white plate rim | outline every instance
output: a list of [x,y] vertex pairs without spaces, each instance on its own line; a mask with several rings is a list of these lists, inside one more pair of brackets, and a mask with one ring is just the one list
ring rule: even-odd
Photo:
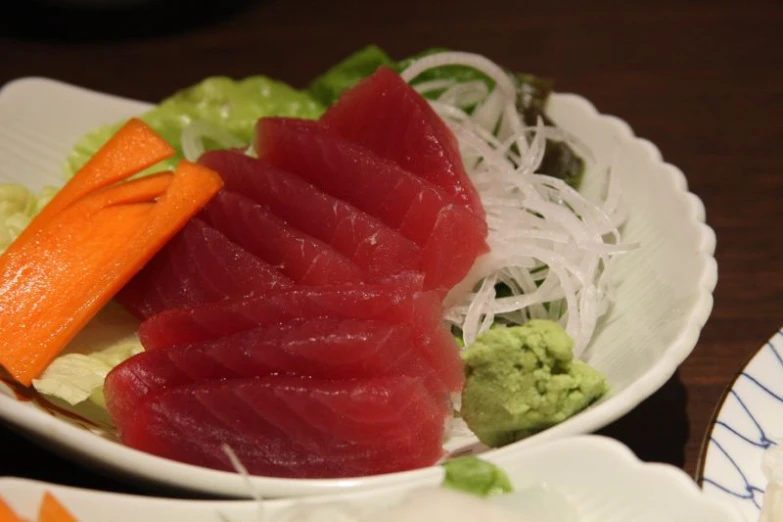
[[[680,494],[684,495],[691,506],[697,504],[704,508],[714,509],[738,522],[742,521],[736,509],[720,500],[708,497],[690,476],[681,469],[669,464],[642,461],[623,443],[604,435],[577,435],[572,437],[550,440],[537,447],[519,447],[509,455],[508,462],[510,468],[525,469],[525,459],[540,451],[558,454],[561,449],[569,449],[573,452],[598,453],[613,467],[614,476],[635,477],[639,480],[644,477],[672,484]],[[90,490],[13,477],[0,477],[0,494],[6,485],[14,485],[42,490],[49,490],[64,502],[75,497],[98,500],[102,502],[123,502],[126,507],[136,502],[157,509],[177,509],[179,517],[203,509],[212,509],[225,516],[253,515],[258,512],[258,504],[252,500],[190,500],[147,497],[119,493]],[[409,483],[369,490],[352,491],[339,496],[325,495],[304,498],[264,499],[264,507],[272,514],[297,502],[312,504],[337,501],[341,503],[398,495],[417,486]],[[438,474],[420,485],[429,486],[440,484],[444,473],[440,469]],[[513,469],[507,469],[511,478],[515,483]]]

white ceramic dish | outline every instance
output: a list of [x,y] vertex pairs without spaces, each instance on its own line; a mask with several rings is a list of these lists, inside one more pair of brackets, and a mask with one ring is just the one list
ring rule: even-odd
[[783,329],[763,345],[738,375],[725,394],[708,433],[704,444],[699,481],[708,496],[728,501],[738,507],[748,522],[758,522],[767,481],[762,471],[762,459],[764,451],[783,439]]
[[[670,465],[644,463],[638,460],[627,447],[609,438],[589,435],[550,441],[534,448],[528,447],[514,448],[504,460],[503,466],[516,490],[543,483],[564,496],[577,508],[582,522],[742,522],[739,514],[721,501],[707,498],[683,471]],[[44,490],[49,490],[82,522],[153,522],[161,520],[187,520],[191,522],[249,522],[258,519],[258,505],[252,501],[190,501],[161,499],[97,492],[11,478],[0,479],[0,492],[21,515],[34,516]],[[338,502],[365,509],[377,509],[399,502],[410,485],[302,500],[270,500],[263,503],[265,519],[270,520],[296,502],[315,504]],[[439,484],[443,472],[438,470],[424,482],[429,485]]]
[[[591,408],[559,425],[509,447],[486,452],[487,456],[500,463],[519,448],[566,435],[591,432],[619,418],[661,387],[693,349],[712,308],[712,295],[718,275],[714,258],[715,234],[705,223],[705,211],[699,198],[688,192],[685,177],[677,168],[663,162],[659,151],[650,142],[636,138],[627,124],[616,118],[599,114],[589,102],[576,95],[556,94],[550,102],[550,115],[558,124],[582,139],[594,154],[599,168],[607,165],[616,152],[618,160],[614,163],[629,216],[624,226],[625,241],[639,243],[641,247],[617,259],[616,303],[601,323],[586,354],[588,362],[607,375],[613,392]],[[143,112],[149,105],[41,78],[25,78],[7,84],[0,92],[0,182],[19,182],[35,189],[47,184],[60,184],[63,160],[76,140],[90,129]],[[34,402],[19,401],[11,390],[0,388],[0,417],[43,443],[85,464],[125,476],[129,480],[147,481],[173,487],[224,495],[246,495],[245,483],[235,474],[195,467],[140,453],[92,432],[80,423],[42,411]],[[402,473],[345,480],[299,480],[253,477],[253,484],[266,496],[296,496],[338,492],[350,488],[364,488],[431,480],[439,472],[432,468]],[[474,439],[452,440],[448,449],[483,450]],[[586,193],[597,192],[599,176],[587,176],[583,188]]]

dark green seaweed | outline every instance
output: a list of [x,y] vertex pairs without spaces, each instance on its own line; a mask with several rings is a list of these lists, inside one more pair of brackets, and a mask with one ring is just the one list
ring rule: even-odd
[[[546,115],[546,106],[553,89],[553,80],[528,74],[515,74],[517,82],[517,106],[526,124],[532,126],[541,118],[546,125],[555,126],[554,122]],[[544,156],[538,172],[561,179],[573,187],[578,188],[581,183],[585,168],[585,161],[566,143],[553,140],[547,140]]]

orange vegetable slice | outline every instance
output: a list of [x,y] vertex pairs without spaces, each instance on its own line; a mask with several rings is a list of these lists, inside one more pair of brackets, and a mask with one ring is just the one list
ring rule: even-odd
[[67,206],[89,193],[127,178],[174,155],[175,150],[149,126],[138,118],[132,118],[116,132],[102,148],[60,189],[52,200],[46,205],[22,234],[41,226]]
[[[11,245],[0,258],[0,362],[14,379],[28,387],[78,332],[144,265],[222,187],[222,181],[215,171],[183,160],[174,171],[107,185],[106,180],[116,181],[117,171],[127,177],[142,169],[160,153],[157,134],[141,139],[136,131],[123,135],[129,142],[113,138],[95,155],[100,157],[96,164],[89,161],[87,173],[82,177],[82,170],[74,177],[76,189],[65,187],[66,196],[60,200],[54,199],[56,212],[46,212],[49,206],[31,223],[31,228]],[[111,175],[100,172],[93,166],[102,162],[114,169]],[[128,161],[133,168],[119,168],[122,156],[130,156]]]
[[25,522],[19,517],[18,517],[8,504],[0,496],[0,522]]
[[48,491],[44,493],[44,495],[39,510],[37,522],[78,522],[76,518]]

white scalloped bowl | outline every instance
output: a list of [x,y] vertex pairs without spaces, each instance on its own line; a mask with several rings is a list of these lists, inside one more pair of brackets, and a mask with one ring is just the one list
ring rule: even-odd
[[[610,438],[588,435],[550,441],[536,447],[520,447],[510,453],[502,464],[516,490],[543,484],[562,495],[577,509],[580,522],[742,522],[742,518],[732,507],[718,500],[708,498],[683,471],[670,465],[644,463],[638,460],[627,447]],[[0,492],[21,516],[33,517],[45,490],[50,490],[82,522],[145,522],[161,520],[186,520],[190,522],[243,522],[258,521],[259,505],[252,501],[183,501],[98,492],[12,478],[0,479]],[[302,503],[313,505],[335,503],[365,510],[379,510],[397,503],[415,486],[401,485],[392,487],[304,499],[270,500],[263,503],[264,520],[273,520],[276,514]],[[435,485],[441,482],[442,473],[439,469],[424,485]]]
[[[583,412],[557,426],[505,448],[486,451],[485,455],[500,463],[521,448],[559,437],[592,432],[619,418],[660,388],[693,349],[712,308],[712,293],[717,281],[717,266],[714,258],[715,234],[705,223],[705,211],[699,199],[688,191],[684,175],[676,168],[663,162],[657,149],[649,142],[634,137],[628,125],[615,117],[600,115],[590,103],[577,95],[554,94],[549,107],[553,120],[585,142],[595,156],[599,167],[607,165],[615,152],[619,155],[615,164],[628,217],[623,230],[625,241],[638,243],[641,247],[616,259],[616,295],[613,307],[602,321],[587,352],[587,361],[608,376],[612,393]],[[19,182],[36,189],[46,184],[59,184],[63,161],[75,141],[90,129],[144,112],[149,105],[40,78],[27,78],[8,83],[0,93],[0,182]],[[0,386],[0,417],[41,442],[81,462],[134,480],[214,494],[246,496],[245,484],[237,474],[196,467],[145,454],[98,435],[65,418],[51,415],[30,402],[19,401],[10,389]],[[253,486],[266,496],[304,496],[430,480],[438,473],[437,467],[407,472],[343,480],[304,480],[252,477]],[[597,177],[586,176],[583,191],[589,194],[598,190]],[[450,450],[458,446],[484,450],[472,439],[452,442]]]

